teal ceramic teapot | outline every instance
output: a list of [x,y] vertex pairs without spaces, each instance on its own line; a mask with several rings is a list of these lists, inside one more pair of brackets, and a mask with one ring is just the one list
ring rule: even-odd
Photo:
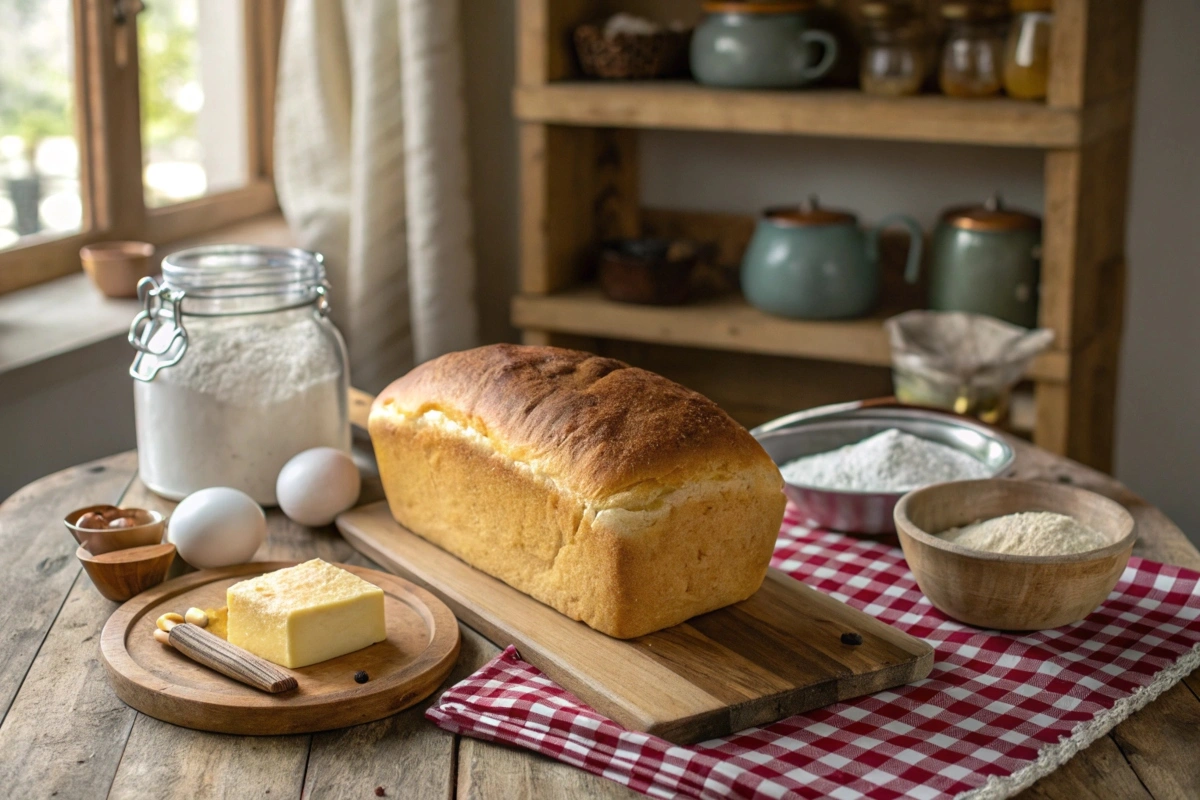
[[741,270],[741,286],[748,303],[771,314],[798,319],[831,319],[859,317],[868,314],[877,302],[881,285],[878,240],[880,231],[893,224],[901,224],[910,234],[910,243],[905,274],[907,282],[914,283],[919,274],[923,245],[922,231],[917,222],[908,216],[897,214],[886,217],[875,228],[863,231],[852,213],[822,208],[814,196],[806,206],[769,208],[763,214],[743,258]]
[[705,85],[739,88],[796,88],[825,76],[834,65],[838,51],[837,40],[828,32],[811,28],[807,13],[814,3],[789,0],[770,2],[709,2],[702,3],[705,17],[694,31],[690,46],[690,67],[696,80]]

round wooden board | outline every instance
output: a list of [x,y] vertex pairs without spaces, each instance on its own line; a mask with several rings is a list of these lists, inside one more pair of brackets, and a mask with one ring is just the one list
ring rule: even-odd
[[[458,624],[450,609],[430,593],[401,578],[375,570],[343,564],[337,565],[384,590],[388,640],[335,659],[289,671],[298,679],[298,689],[273,696],[232,680],[153,640],[156,618],[167,611],[182,613],[189,607],[210,608],[225,606],[225,591],[233,583],[296,564],[292,562],[260,562],[192,573],[164,583],[127,601],[108,619],[101,636],[102,657],[117,695],[130,706],[152,717],[184,727],[224,733],[263,735],[314,732],[364,723],[389,716],[424,699],[440,685],[455,664],[460,648]],[[366,684],[355,683],[354,674],[364,669],[370,677]]]

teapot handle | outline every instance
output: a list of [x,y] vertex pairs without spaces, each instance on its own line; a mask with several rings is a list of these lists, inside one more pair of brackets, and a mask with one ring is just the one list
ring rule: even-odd
[[800,74],[805,81],[813,81],[825,75],[833,66],[838,54],[838,46],[836,38],[826,31],[814,29],[808,29],[800,34],[799,38],[802,43],[809,44],[817,43],[822,49],[822,58],[814,65],[804,67]]
[[867,247],[869,257],[874,261],[879,259],[879,250],[878,241],[880,233],[887,228],[898,224],[903,226],[909,232],[910,242],[904,275],[906,282],[912,284],[918,280],[923,252],[923,232],[916,220],[909,216],[897,213],[885,217],[873,228],[868,233]]

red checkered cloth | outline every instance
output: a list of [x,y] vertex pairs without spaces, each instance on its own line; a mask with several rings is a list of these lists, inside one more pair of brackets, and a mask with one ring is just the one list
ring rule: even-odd
[[956,623],[932,607],[919,590],[898,548],[832,533],[803,529],[789,506],[772,565],[815,588],[934,645],[936,662],[928,679],[692,746],[677,746],[649,734],[630,732],[595,712],[528,664],[510,647],[469,678],[448,690],[426,716],[440,726],[455,732],[518,745],[587,770],[655,797],[738,798],[1000,798],[1010,796],[1049,772],[1200,665],[1200,573],[1134,558],[1102,607],[1078,624],[1026,635],[982,631]]

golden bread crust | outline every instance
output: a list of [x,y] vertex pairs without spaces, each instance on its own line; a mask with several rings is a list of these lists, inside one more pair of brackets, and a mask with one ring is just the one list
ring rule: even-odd
[[595,498],[626,491],[640,483],[705,479],[717,473],[729,475],[754,466],[776,469],[767,455],[751,436],[711,400],[659,375],[612,359],[560,348],[500,344],[449,354],[422,364],[386,388],[375,401],[371,415],[389,412],[411,417],[438,410],[449,419],[490,439],[496,449],[514,460],[534,464],[584,496]]
[[617,638],[633,638],[749,597],[762,584],[785,505],[779,471],[755,440],[712,402],[655,374],[575,351],[502,345],[448,355],[423,365],[390,386],[376,401],[368,424],[392,515],[405,526],[467,562],[572,617]]

